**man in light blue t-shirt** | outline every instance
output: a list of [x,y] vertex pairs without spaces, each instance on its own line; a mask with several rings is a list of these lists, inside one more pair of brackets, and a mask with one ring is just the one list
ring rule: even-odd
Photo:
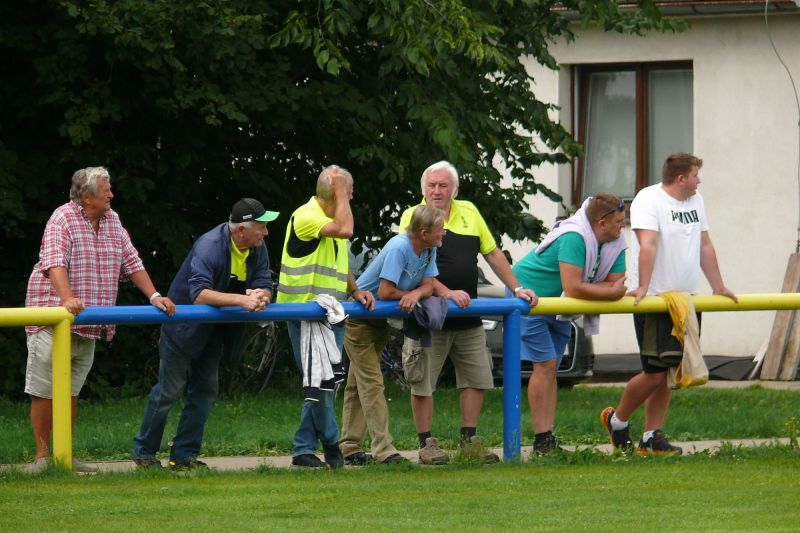
[[[389,429],[388,409],[384,394],[384,385],[380,367],[380,356],[388,341],[388,327],[386,319],[350,319],[346,325],[344,343],[350,362],[344,397],[342,437],[340,444],[346,464],[360,466],[367,464],[368,457],[363,448],[365,434],[368,429],[371,437],[371,450],[375,462],[389,464],[406,461],[395,448]],[[399,301],[401,309],[410,313],[421,299],[431,296],[433,292],[433,280],[438,273],[436,265],[436,248],[440,246],[444,235],[444,212],[429,206],[420,206],[415,212],[405,233],[392,238],[356,281],[359,290],[372,292],[378,299]]]
[[[534,290],[539,297],[557,297],[563,294],[569,297],[592,300],[616,300],[625,296],[626,288],[624,284],[626,243],[621,231],[625,223],[625,207],[622,201],[610,194],[599,194],[586,200],[578,212],[555,227],[538,246],[514,266],[513,271],[523,286]],[[571,333],[569,321],[562,321],[551,315],[522,316],[521,331],[521,359],[533,362],[533,371],[528,384],[528,396],[535,435],[533,447],[535,453],[543,455],[558,447],[553,433],[557,393],[556,373]],[[585,322],[585,330],[588,335],[595,333]]]

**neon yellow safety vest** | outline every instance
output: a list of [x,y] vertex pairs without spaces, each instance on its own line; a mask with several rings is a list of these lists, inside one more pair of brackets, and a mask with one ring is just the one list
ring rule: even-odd
[[327,294],[343,301],[346,297],[349,266],[347,239],[320,236],[320,230],[332,220],[325,214],[314,196],[310,201],[297,209],[293,214],[287,227],[279,278],[277,303],[300,303],[309,301],[318,295]]

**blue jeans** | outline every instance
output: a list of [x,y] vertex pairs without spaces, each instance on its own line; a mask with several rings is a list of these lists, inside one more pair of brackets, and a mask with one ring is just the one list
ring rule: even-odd
[[218,395],[218,373],[222,350],[221,338],[214,334],[211,341],[199,356],[193,359],[183,355],[162,333],[159,345],[160,360],[159,373],[159,380],[152,388],[138,435],[134,438],[133,454],[134,458],[153,459],[160,448],[165,426],[170,410],[186,391],[186,399],[175,436],[172,441],[170,460],[178,464],[185,463],[196,458],[200,451],[205,425]]
[[[294,437],[294,444],[292,452],[293,457],[306,454],[315,454],[318,447],[318,441],[325,445],[331,445],[338,444],[339,434],[333,403],[333,391],[321,391],[321,396],[319,402],[304,401],[300,419],[300,423]],[[287,321],[288,330],[297,366],[302,370],[300,346],[300,321]],[[340,326],[333,326],[337,346],[342,350],[344,336],[344,328]]]

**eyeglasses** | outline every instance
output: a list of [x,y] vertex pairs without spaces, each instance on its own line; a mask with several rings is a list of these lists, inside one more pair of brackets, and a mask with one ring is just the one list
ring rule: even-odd
[[623,212],[625,209],[625,205],[624,200],[620,200],[619,205],[616,207],[608,211],[608,212],[601,216],[599,220],[601,220],[608,216],[613,214],[616,212]]

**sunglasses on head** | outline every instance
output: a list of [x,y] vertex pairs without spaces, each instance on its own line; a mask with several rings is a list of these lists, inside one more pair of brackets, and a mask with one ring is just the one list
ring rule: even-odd
[[625,205],[624,200],[620,200],[618,206],[610,210],[606,213],[600,217],[601,220],[608,216],[613,214],[616,212],[623,212],[625,209]]

